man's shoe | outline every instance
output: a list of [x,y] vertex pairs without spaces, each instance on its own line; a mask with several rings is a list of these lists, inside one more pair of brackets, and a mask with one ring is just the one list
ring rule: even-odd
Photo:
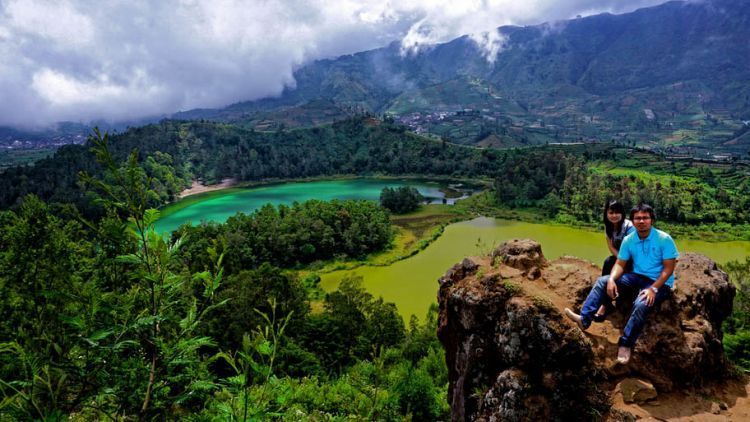
[[631,357],[631,348],[627,347],[621,346],[618,349],[618,351],[617,362],[624,365],[628,363]]
[[567,318],[576,323],[579,328],[584,332],[587,328],[583,326],[581,316],[575,313],[570,309],[569,308],[565,308],[565,314]]

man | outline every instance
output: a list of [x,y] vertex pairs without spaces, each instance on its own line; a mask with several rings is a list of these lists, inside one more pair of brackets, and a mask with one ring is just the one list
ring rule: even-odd
[[[630,359],[632,349],[645,324],[647,317],[656,305],[670,296],[674,283],[674,269],[679,255],[673,240],[667,233],[652,227],[656,218],[653,207],[642,203],[631,209],[630,218],[635,225],[636,231],[628,235],[623,241],[614,267],[610,275],[600,277],[586,299],[579,315],[565,307],[565,314],[584,331],[589,327],[599,306],[605,302],[605,294],[616,300],[620,288],[637,289],[639,292],[634,302],[632,311],[619,342],[617,362],[625,365]],[[633,272],[624,274],[624,269],[629,259],[633,259]]]

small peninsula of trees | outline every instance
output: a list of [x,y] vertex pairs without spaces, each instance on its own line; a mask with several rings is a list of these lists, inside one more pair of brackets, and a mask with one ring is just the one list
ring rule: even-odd
[[248,215],[240,213],[230,218],[223,224],[209,223],[196,226],[184,225],[172,234],[174,239],[185,238],[177,253],[191,270],[197,271],[210,267],[210,258],[205,254],[206,248],[213,247],[226,255],[223,266],[232,272],[257,268],[263,263],[286,267],[339,257],[359,258],[387,247],[393,236],[388,213],[374,202],[361,200],[329,201],[310,200],[303,203],[295,203],[290,206],[282,205],[276,207],[268,204]]
[[385,208],[396,214],[403,214],[417,210],[419,206],[425,199],[416,188],[409,186],[401,186],[403,187],[394,188],[386,187],[381,191],[380,198],[380,205]]

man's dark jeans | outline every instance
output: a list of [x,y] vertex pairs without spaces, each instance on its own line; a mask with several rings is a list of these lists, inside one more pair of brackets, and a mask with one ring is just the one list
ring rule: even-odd
[[[671,288],[665,285],[660,288],[652,306],[646,305],[645,296],[641,296],[640,292],[652,285],[654,281],[647,277],[633,273],[628,273],[621,276],[616,282],[618,289],[622,295],[623,289],[631,289],[638,292],[628,321],[619,342],[620,346],[633,348],[645,324],[647,317],[660,303],[671,295]],[[597,310],[608,299],[606,286],[609,276],[601,276],[596,282],[583,305],[581,312],[581,321],[584,327],[589,327]]]

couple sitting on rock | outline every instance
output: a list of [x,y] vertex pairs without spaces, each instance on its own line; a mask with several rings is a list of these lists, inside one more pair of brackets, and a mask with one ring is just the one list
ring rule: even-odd
[[619,342],[617,361],[623,365],[629,362],[632,349],[646,322],[648,316],[657,304],[670,296],[674,283],[674,269],[679,255],[674,242],[670,235],[653,227],[656,216],[652,207],[643,203],[636,206],[630,211],[630,221],[624,218],[623,206],[615,201],[607,203],[604,217],[607,230],[607,241],[613,255],[605,261],[603,275],[598,279],[582,306],[580,315],[567,308],[564,313],[584,331],[591,325],[592,321],[602,322],[614,299],[618,298],[620,289],[631,289],[638,292],[630,315]]

